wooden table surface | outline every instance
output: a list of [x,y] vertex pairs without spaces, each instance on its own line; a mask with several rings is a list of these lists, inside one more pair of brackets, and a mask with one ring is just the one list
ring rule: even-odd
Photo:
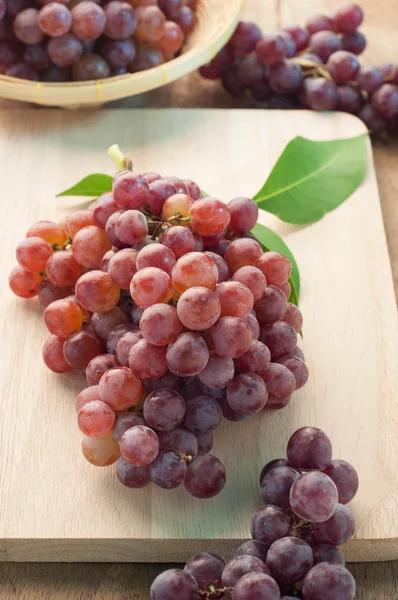
[[[103,564],[83,564],[1,563],[0,568],[0,599],[15,600],[148,600],[151,580],[166,567],[161,565]],[[249,99],[232,100],[215,84],[201,80],[196,73],[164,88],[113,104],[119,107],[155,106],[160,107],[220,107],[253,106]],[[398,298],[398,197],[398,140],[387,145],[374,145],[374,156],[394,277],[395,289]],[[365,11],[365,23],[362,29],[368,39],[368,48],[363,57],[366,62],[376,65],[395,60],[398,54],[398,39],[396,33],[398,25],[398,14],[396,10],[396,0],[358,0]],[[272,31],[280,25],[304,22],[307,17],[317,12],[330,11],[342,4],[342,0],[246,0],[243,18],[255,20],[267,31]],[[358,586],[357,600],[392,600],[398,598],[398,562],[384,563],[367,563],[350,565]],[[1,101],[0,107],[23,109],[23,104]]]

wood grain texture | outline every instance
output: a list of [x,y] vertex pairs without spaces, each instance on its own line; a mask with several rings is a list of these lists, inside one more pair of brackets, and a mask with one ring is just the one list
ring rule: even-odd
[[242,111],[110,111],[96,112],[26,111],[1,113],[0,161],[4,195],[0,210],[1,260],[4,281],[1,290],[1,305],[8,318],[1,321],[2,402],[5,415],[0,424],[2,486],[0,528],[2,561],[182,561],[201,548],[229,554],[238,541],[249,538],[250,515],[259,504],[258,475],[265,461],[281,455],[292,431],[310,423],[326,430],[334,442],[335,456],[351,461],[359,471],[362,489],[351,505],[357,521],[356,538],[345,548],[349,561],[387,560],[398,557],[398,475],[396,471],[398,411],[396,403],[398,330],[391,275],[371,154],[366,180],[349,201],[317,224],[304,228],[292,228],[262,214],[262,220],[284,233],[301,267],[303,291],[301,305],[305,320],[303,346],[311,373],[310,381],[285,410],[270,412],[239,424],[225,423],[216,431],[214,453],[226,463],[229,484],[217,498],[206,502],[197,501],[181,490],[163,491],[153,487],[133,492],[117,484],[113,469],[98,469],[85,462],[79,450],[80,435],[75,422],[74,395],[83,385],[82,376],[56,376],[45,369],[39,354],[46,335],[37,302],[15,299],[4,280],[14,261],[13,249],[30,224],[40,218],[59,218],[68,206],[76,205],[76,199],[54,199],[54,195],[89,172],[113,171],[105,151],[114,141],[130,152],[138,171],[157,170],[195,179],[207,190],[226,201],[236,195],[254,195],[288,141],[296,134],[324,140],[356,135],[364,130],[362,123],[348,114],[318,115],[313,113]]

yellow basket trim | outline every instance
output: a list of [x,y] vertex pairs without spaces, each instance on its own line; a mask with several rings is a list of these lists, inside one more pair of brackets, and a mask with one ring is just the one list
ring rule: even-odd
[[38,104],[42,104],[41,93],[41,87],[42,83],[40,82],[39,81],[36,85],[35,92],[35,102]]
[[97,80],[96,83],[97,101],[101,103],[104,102],[104,99],[102,87],[102,82],[99,80]]

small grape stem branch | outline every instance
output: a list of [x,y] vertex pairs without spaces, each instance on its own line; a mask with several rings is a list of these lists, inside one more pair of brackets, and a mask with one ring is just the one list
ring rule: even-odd
[[232,598],[234,588],[232,587],[215,588],[215,585],[210,585],[208,591],[200,590],[199,593],[199,600],[205,600],[215,598],[225,598],[223,599]]
[[108,154],[114,161],[119,171],[127,170],[132,171],[133,169],[133,164],[131,160],[123,154],[118,145],[114,143],[108,150]]

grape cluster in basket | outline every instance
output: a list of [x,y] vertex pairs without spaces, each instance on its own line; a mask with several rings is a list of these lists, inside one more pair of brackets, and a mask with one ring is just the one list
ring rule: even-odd
[[378,68],[366,65],[361,65],[357,57],[365,49],[366,39],[358,29],[363,19],[363,11],[359,5],[350,3],[344,5],[331,16],[318,14],[309,19],[304,27],[293,25],[276,32],[263,34],[255,23],[240,22],[230,41],[209,64],[200,69],[202,76],[212,80],[220,79],[226,91],[236,97],[249,90],[254,99],[263,102],[271,109],[282,109],[307,108],[319,111],[326,110],[336,110],[356,114],[374,134],[386,130],[398,133],[398,64],[386,64]]
[[358,476],[354,468],[344,460],[332,459],[332,445],[325,433],[314,427],[303,427],[292,435],[287,445],[287,459],[276,459],[266,464],[260,475],[261,494],[265,505],[254,512],[251,521],[252,540],[246,542],[237,549],[233,558],[227,564],[220,556],[203,552],[190,559],[182,570],[172,569],[164,572],[156,578],[151,587],[151,600],[209,600],[213,599],[260,600],[354,600],[356,587],[354,579],[345,566],[344,556],[338,547],[348,541],[354,533],[354,519],[346,504],[352,500],[358,489]]
[[77,397],[78,426],[84,435],[82,446],[84,455],[93,465],[104,466],[116,463],[116,474],[123,484],[134,489],[153,483],[163,488],[174,488],[182,484],[193,496],[207,499],[219,493],[225,484],[225,469],[221,462],[210,454],[213,432],[224,418],[238,422],[266,408],[282,408],[288,404],[294,391],[305,384],[309,375],[302,352],[297,345],[297,335],[302,327],[302,314],[295,304],[289,302],[291,265],[288,259],[275,252],[264,252],[259,242],[249,233],[257,221],[258,207],[250,198],[236,198],[225,204],[216,198],[202,198],[200,189],[193,181],[128,170],[119,172],[113,180],[113,191],[102,195],[88,208],[69,213],[62,225],[43,220],[33,224],[16,251],[18,263],[8,279],[15,294],[25,298],[37,296],[44,307],[44,322],[51,334],[43,348],[44,363],[55,373],[84,370],[88,386]]
[[0,73],[13,77],[36,81],[55,82],[98,80],[121,74],[138,72],[157,66],[172,59],[182,47],[186,36],[193,30],[195,23],[196,0],[60,0],[56,2],[49,0],[0,0]]

